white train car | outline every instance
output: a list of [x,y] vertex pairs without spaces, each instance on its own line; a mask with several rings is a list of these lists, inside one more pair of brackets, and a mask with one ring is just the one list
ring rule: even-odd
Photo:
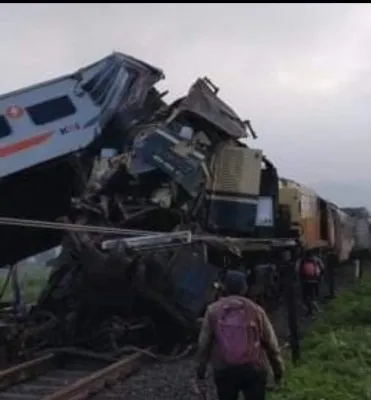
[[161,71],[142,62],[120,53],[115,53],[72,74],[0,96],[0,178],[8,176],[12,174],[85,148],[99,136],[107,123],[121,107],[129,108],[134,105],[139,104],[145,99],[151,86],[163,76]]
[[367,209],[363,207],[357,208],[344,208],[343,211],[353,218],[354,222],[353,230],[353,234],[355,242],[354,247],[354,251],[358,253],[362,253],[367,256],[369,256],[371,251],[371,242],[370,219],[370,215]]
[[[118,148],[121,139],[125,134],[125,127],[137,118],[137,114],[144,106],[156,82],[163,78],[162,71],[141,61],[120,53],[114,53],[74,73],[28,87],[0,96],[0,216],[34,219],[52,221],[66,214],[70,207],[71,197],[78,195],[81,183],[89,172],[95,156],[105,147],[114,147],[110,126],[119,127],[114,138]],[[0,266],[17,261],[33,254],[44,251],[58,244],[60,239],[60,233],[0,226],[3,247],[0,253]]]

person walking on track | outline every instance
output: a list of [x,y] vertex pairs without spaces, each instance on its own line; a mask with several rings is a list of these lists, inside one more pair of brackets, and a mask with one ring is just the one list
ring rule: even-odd
[[197,378],[199,382],[204,380],[208,363],[210,359],[214,372],[214,378],[219,400],[238,400],[239,393],[243,393],[245,400],[265,400],[267,373],[265,365],[265,353],[273,369],[276,384],[281,380],[284,369],[283,361],[275,332],[272,325],[265,312],[259,305],[244,297],[246,290],[246,281],[243,273],[229,270],[226,275],[225,282],[226,295],[208,307],[204,317],[199,337],[198,361]]
[[319,311],[319,308],[316,301],[319,295],[319,287],[321,279],[324,269],[324,265],[321,259],[313,254],[309,251],[307,251],[303,258],[300,260],[298,262],[297,268],[301,285],[302,291],[302,296],[303,302],[307,310],[307,315],[312,316],[314,310]]

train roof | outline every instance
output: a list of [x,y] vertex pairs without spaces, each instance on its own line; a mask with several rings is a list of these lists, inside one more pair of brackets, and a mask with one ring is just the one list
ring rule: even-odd
[[68,78],[75,77],[78,79],[78,76],[83,72],[96,66],[101,63],[108,61],[110,58],[114,57],[119,61],[133,65],[139,67],[141,66],[151,71],[152,70],[154,74],[162,76],[161,77],[163,80],[165,76],[162,70],[147,63],[131,56],[120,52],[114,52],[109,55],[104,57],[97,61],[77,70],[74,72],[67,74],[45,81],[44,81],[31,85],[0,95],[0,100],[4,100],[15,95],[18,95],[28,91],[41,88]]
[[353,217],[360,218],[369,218],[370,216],[370,214],[367,208],[363,207],[345,207],[341,209],[343,210],[342,211],[348,214]]
[[313,189],[309,187],[297,182],[294,180],[282,177],[280,179],[279,177],[280,183],[284,187],[290,187],[298,190],[302,193],[308,194],[313,196],[313,195],[327,203],[331,208],[339,210],[341,208],[334,203],[328,200],[321,196]]

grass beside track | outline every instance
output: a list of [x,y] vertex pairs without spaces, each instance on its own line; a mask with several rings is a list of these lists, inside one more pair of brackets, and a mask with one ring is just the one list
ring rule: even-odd
[[371,274],[367,274],[355,286],[343,292],[325,308],[324,312],[314,323],[302,342],[302,362],[297,366],[287,365],[286,373],[280,388],[269,396],[269,400],[361,400],[371,399]]

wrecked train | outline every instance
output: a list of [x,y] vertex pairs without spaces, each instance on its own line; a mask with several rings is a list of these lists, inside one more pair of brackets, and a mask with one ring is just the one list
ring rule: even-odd
[[278,212],[278,177],[274,167],[259,150],[249,148],[238,140],[246,136],[245,124],[217,96],[206,80],[199,79],[191,88],[187,96],[170,105],[166,105],[127,131],[122,148],[107,148],[102,155],[96,158],[85,190],[79,198],[73,199],[73,210],[69,217],[80,224],[108,225],[137,231],[156,232],[192,232],[194,239],[192,243],[178,248],[158,248],[154,251],[132,251],[127,241],[110,237],[109,241],[124,244],[123,248],[113,248],[107,255],[107,241],[97,235],[75,237],[72,244],[69,236],[60,258],[60,263],[39,299],[38,306],[59,316],[66,315],[69,321],[74,321],[74,337],[79,337],[81,332],[87,332],[85,321],[90,309],[94,311],[94,325],[113,317],[118,310],[121,317],[138,316],[144,318],[150,314],[158,330],[168,328],[171,320],[172,331],[187,332],[192,335],[197,326],[196,322],[215,293],[214,282],[218,280],[226,264],[236,268],[254,267],[257,263],[272,261],[273,254],[284,248],[294,246],[295,242],[284,239],[277,241],[282,226],[275,222],[281,218]]
[[[0,216],[52,221],[67,214],[70,207],[71,197],[79,195],[85,186],[79,177],[89,174],[94,158],[100,151],[103,145],[112,142],[119,146],[121,135],[116,135],[115,126],[124,127],[135,119],[138,110],[143,110],[153,97],[153,85],[164,76],[161,71],[143,62],[122,54],[116,53],[80,70],[75,73],[0,96],[0,171],[1,185]],[[22,228],[0,226],[1,238],[0,265],[11,264],[19,260],[48,249],[59,244],[61,237],[59,232],[40,230],[26,230]]]
[[[160,337],[171,343],[185,338],[193,338],[204,310],[220,289],[214,283],[222,280],[225,267],[244,269],[248,281],[255,282],[257,265],[278,265],[298,250],[299,245],[310,248],[318,239],[327,243],[313,246],[321,249],[340,246],[338,209],[316,197],[319,206],[313,219],[297,211],[305,202],[300,188],[289,188],[279,180],[276,168],[260,149],[251,148],[243,141],[249,136],[256,136],[248,121],[243,121],[218,95],[218,89],[206,78],[197,80],[184,97],[168,105],[154,86],[164,76],[160,70],[126,55],[115,53],[71,75],[0,97],[3,114],[0,118],[1,217],[13,217],[19,221],[0,226],[3,239],[0,257],[3,266],[62,243],[62,252],[56,260],[54,269],[36,304],[24,316],[24,324],[38,327],[37,334],[22,335],[22,340],[45,345],[72,344],[116,350],[123,344],[148,343]],[[53,226],[42,222],[57,220],[61,230],[47,230]],[[324,207],[330,217],[324,223]],[[348,257],[340,247],[341,258]],[[40,221],[31,227],[30,220]]]
[[[296,246],[296,242],[287,238],[290,226],[289,215],[278,205],[278,172],[261,150],[248,147],[241,139],[255,135],[248,120],[244,121],[218,97],[218,89],[206,78],[196,80],[187,95],[167,105],[153,85],[163,77],[161,71],[131,57],[115,53],[110,56],[74,74],[1,97],[2,107],[0,165],[2,173],[0,209],[1,217],[14,217],[25,224],[28,220],[49,221],[63,218],[66,234],[47,230],[44,222],[33,228],[22,226],[2,226],[1,264],[11,263],[62,242],[62,251],[55,263],[55,268],[37,303],[26,316],[30,321],[42,312],[53,316],[55,336],[49,341],[76,342],[92,345],[104,334],[111,339],[105,341],[115,348],[119,336],[126,344],[149,334],[155,322],[157,333],[163,336],[170,323],[173,332],[193,334],[207,304],[216,294],[215,281],[221,278],[225,265],[251,271],[258,264],[272,262],[285,250]],[[120,331],[113,343],[111,333]]]

